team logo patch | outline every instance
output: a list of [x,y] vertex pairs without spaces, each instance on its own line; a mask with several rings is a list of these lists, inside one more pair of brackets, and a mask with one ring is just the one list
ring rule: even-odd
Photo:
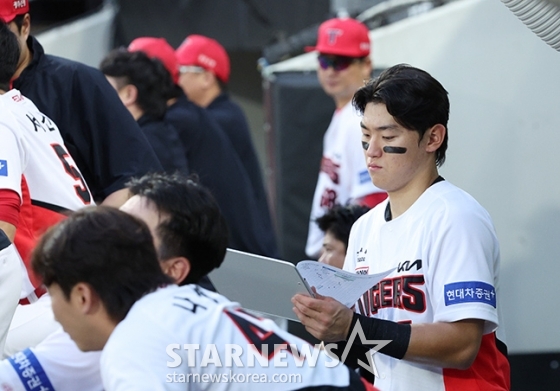
[[0,176],[8,176],[8,165],[6,160],[0,160]]
[[361,172],[360,171],[359,176],[360,184],[362,184],[370,181],[371,179],[367,170],[365,170]]
[[365,266],[367,267],[359,267],[355,269],[356,274],[365,275],[367,275],[369,271],[369,267]]
[[495,289],[492,285],[479,281],[467,281],[463,282],[460,282],[444,285],[445,303],[446,306],[463,303],[474,302],[484,303],[492,306],[496,309],[496,296]]

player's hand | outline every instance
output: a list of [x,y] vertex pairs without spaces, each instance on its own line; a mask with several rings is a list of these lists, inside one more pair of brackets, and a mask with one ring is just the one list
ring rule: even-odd
[[293,309],[300,321],[313,336],[323,341],[332,342],[345,340],[349,332],[353,314],[352,310],[336,300],[330,297],[319,295],[313,286],[315,297],[299,294],[295,295],[291,300],[294,305]]

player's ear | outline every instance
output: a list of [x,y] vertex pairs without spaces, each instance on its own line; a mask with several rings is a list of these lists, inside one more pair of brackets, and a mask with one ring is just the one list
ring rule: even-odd
[[190,272],[191,268],[190,262],[187,258],[183,257],[175,257],[164,261],[160,261],[161,267],[165,274],[171,277],[176,284],[181,284],[187,277]]
[[443,142],[445,138],[446,132],[446,128],[441,124],[436,124],[426,131],[424,137],[427,141],[426,147],[426,151],[431,153],[436,152]]
[[124,86],[119,90],[120,97],[121,96],[122,103],[127,107],[136,103],[138,96],[138,89],[132,84],[128,84]]
[[72,289],[70,293],[70,301],[73,306],[81,313],[85,315],[92,314],[96,312],[101,307],[102,303],[96,291],[88,284],[84,282],[78,282]]
[[30,15],[29,13],[26,13],[23,18],[22,25],[20,32],[20,34],[26,41],[28,37],[29,37],[31,28]]

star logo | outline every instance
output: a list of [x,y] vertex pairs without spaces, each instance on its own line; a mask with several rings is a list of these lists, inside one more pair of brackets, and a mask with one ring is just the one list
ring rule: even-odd
[[344,362],[348,355],[351,347],[357,337],[359,337],[360,343],[365,346],[369,346],[374,345],[369,352],[371,354],[367,354],[367,364],[360,360],[357,361],[358,365],[371,373],[376,377],[379,377],[379,374],[373,360],[373,355],[381,349],[389,344],[393,340],[370,340],[366,339],[365,335],[359,321],[356,323],[351,333],[341,357],[341,361]]

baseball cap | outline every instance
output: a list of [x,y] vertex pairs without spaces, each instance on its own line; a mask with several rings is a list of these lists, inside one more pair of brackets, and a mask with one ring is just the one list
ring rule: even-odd
[[200,35],[189,35],[175,52],[179,65],[192,65],[201,67],[211,72],[224,83],[228,83],[230,72],[230,61],[225,49],[216,40]]
[[178,66],[173,47],[164,38],[146,37],[140,37],[135,39],[129,44],[128,49],[129,52],[142,51],[149,57],[159,59],[172,76],[174,82],[177,83],[179,75]]
[[335,18],[326,21],[321,24],[318,31],[317,45],[314,47],[307,47],[305,51],[311,51],[315,50],[323,54],[353,57],[364,57],[370,55],[370,42],[368,29],[363,23],[351,18]]
[[10,23],[15,17],[19,15],[23,15],[29,12],[29,0],[0,0],[0,19],[4,21],[4,23]]

